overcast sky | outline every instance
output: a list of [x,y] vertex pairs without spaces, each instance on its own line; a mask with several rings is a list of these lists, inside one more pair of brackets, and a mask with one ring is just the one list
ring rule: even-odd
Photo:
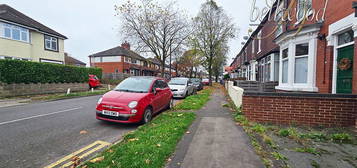
[[[114,6],[126,2],[126,0],[53,0],[0,0],[0,4],[7,4],[43,24],[68,37],[68,40],[65,41],[65,52],[67,52],[72,56],[84,62],[89,63],[88,56],[94,53],[115,47],[121,44],[123,40],[119,32],[121,22],[115,14]],[[232,17],[236,25],[240,30],[238,36],[229,43],[230,49],[228,64],[230,64],[241,47],[242,37],[246,35],[249,24],[249,20],[250,10],[253,0],[217,0],[218,5],[222,6],[228,15]],[[186,10],[191,17],[195,16],[198,13],[200,6],[206,0],[175,0],[180,8]],[[168,1],[170,0],[157,0],[160,2]]]

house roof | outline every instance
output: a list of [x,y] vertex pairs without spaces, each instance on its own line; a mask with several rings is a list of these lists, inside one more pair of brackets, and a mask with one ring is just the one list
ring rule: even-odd
[[67,64],[80,65],[84,65],[84,66],[87,64],[70,56],[66,53],[65,54],[65,63]]
[[140,60],[146,60],[146,59],[133,51],[126,49],[120,46],[119,46],[117,47],[116,47],[100,52],[91,55],[88,57],[105,56],[125,56]]
[[29,17],[13,8],[5,4],[0,4],[0,21],[2,20],[18,24],[32,28],[38,31],[46,33],[52,35],[60,37],[60,38],[67,39],[67,37],[42,24]]

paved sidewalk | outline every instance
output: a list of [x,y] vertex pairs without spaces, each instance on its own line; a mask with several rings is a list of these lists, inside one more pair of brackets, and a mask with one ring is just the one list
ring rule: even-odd
[[3,107],[8,107],[12,106],[23,105],[27,104],[27,102],[28,102],[32,99],[0,99],[0,108]]
[[189,130],[191,133],[186,135],[180,142],[173,157],[166,167],[169,168],[242,168],[262,168],[264,167],[260,159],[256,154],[250,142],[249,138],[241,127],[236,125],[232,119],[229,109],[221,106],[227,103],[224,94],[221,90],[216,90],[211,97],[211,99],[204,108],[197,112],[198,118],[193,124]]

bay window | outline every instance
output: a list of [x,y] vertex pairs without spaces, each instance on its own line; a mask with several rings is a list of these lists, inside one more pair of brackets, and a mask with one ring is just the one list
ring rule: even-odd
[[319,90],[316,86],[316,65],[317,43],[317,39],[319,27],[310,27],[303,29],[296,37],[294,32],[286,33],[281,36],[277,39],[277,43],[281,48],[280,52],[279,81],[279,85],[275,88],[279,90],[292,91],[316,92]]

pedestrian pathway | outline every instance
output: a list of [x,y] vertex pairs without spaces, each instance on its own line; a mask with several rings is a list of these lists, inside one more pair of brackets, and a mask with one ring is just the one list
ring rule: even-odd
[[249,138],[241,127],[236,125],[232,119],[229,109],[221,106],[227,103],[225,96],[222,90],[217,89],[213,94],[210,101],[206,105],[206,106],[197,112],[198,117],[191,127],[188,133],[181,141],[177,147],[176,151],[170,162],[165,166],[168,168],[260,168],[264,167],[260,159],[256,154],[250,142]]
[[28,102],[32,99],[24,99],[20,98],[22,99],[0,99],[0,108],[5,107],[15,106],[20,105],[24,105],[28,103],[26,102]]

